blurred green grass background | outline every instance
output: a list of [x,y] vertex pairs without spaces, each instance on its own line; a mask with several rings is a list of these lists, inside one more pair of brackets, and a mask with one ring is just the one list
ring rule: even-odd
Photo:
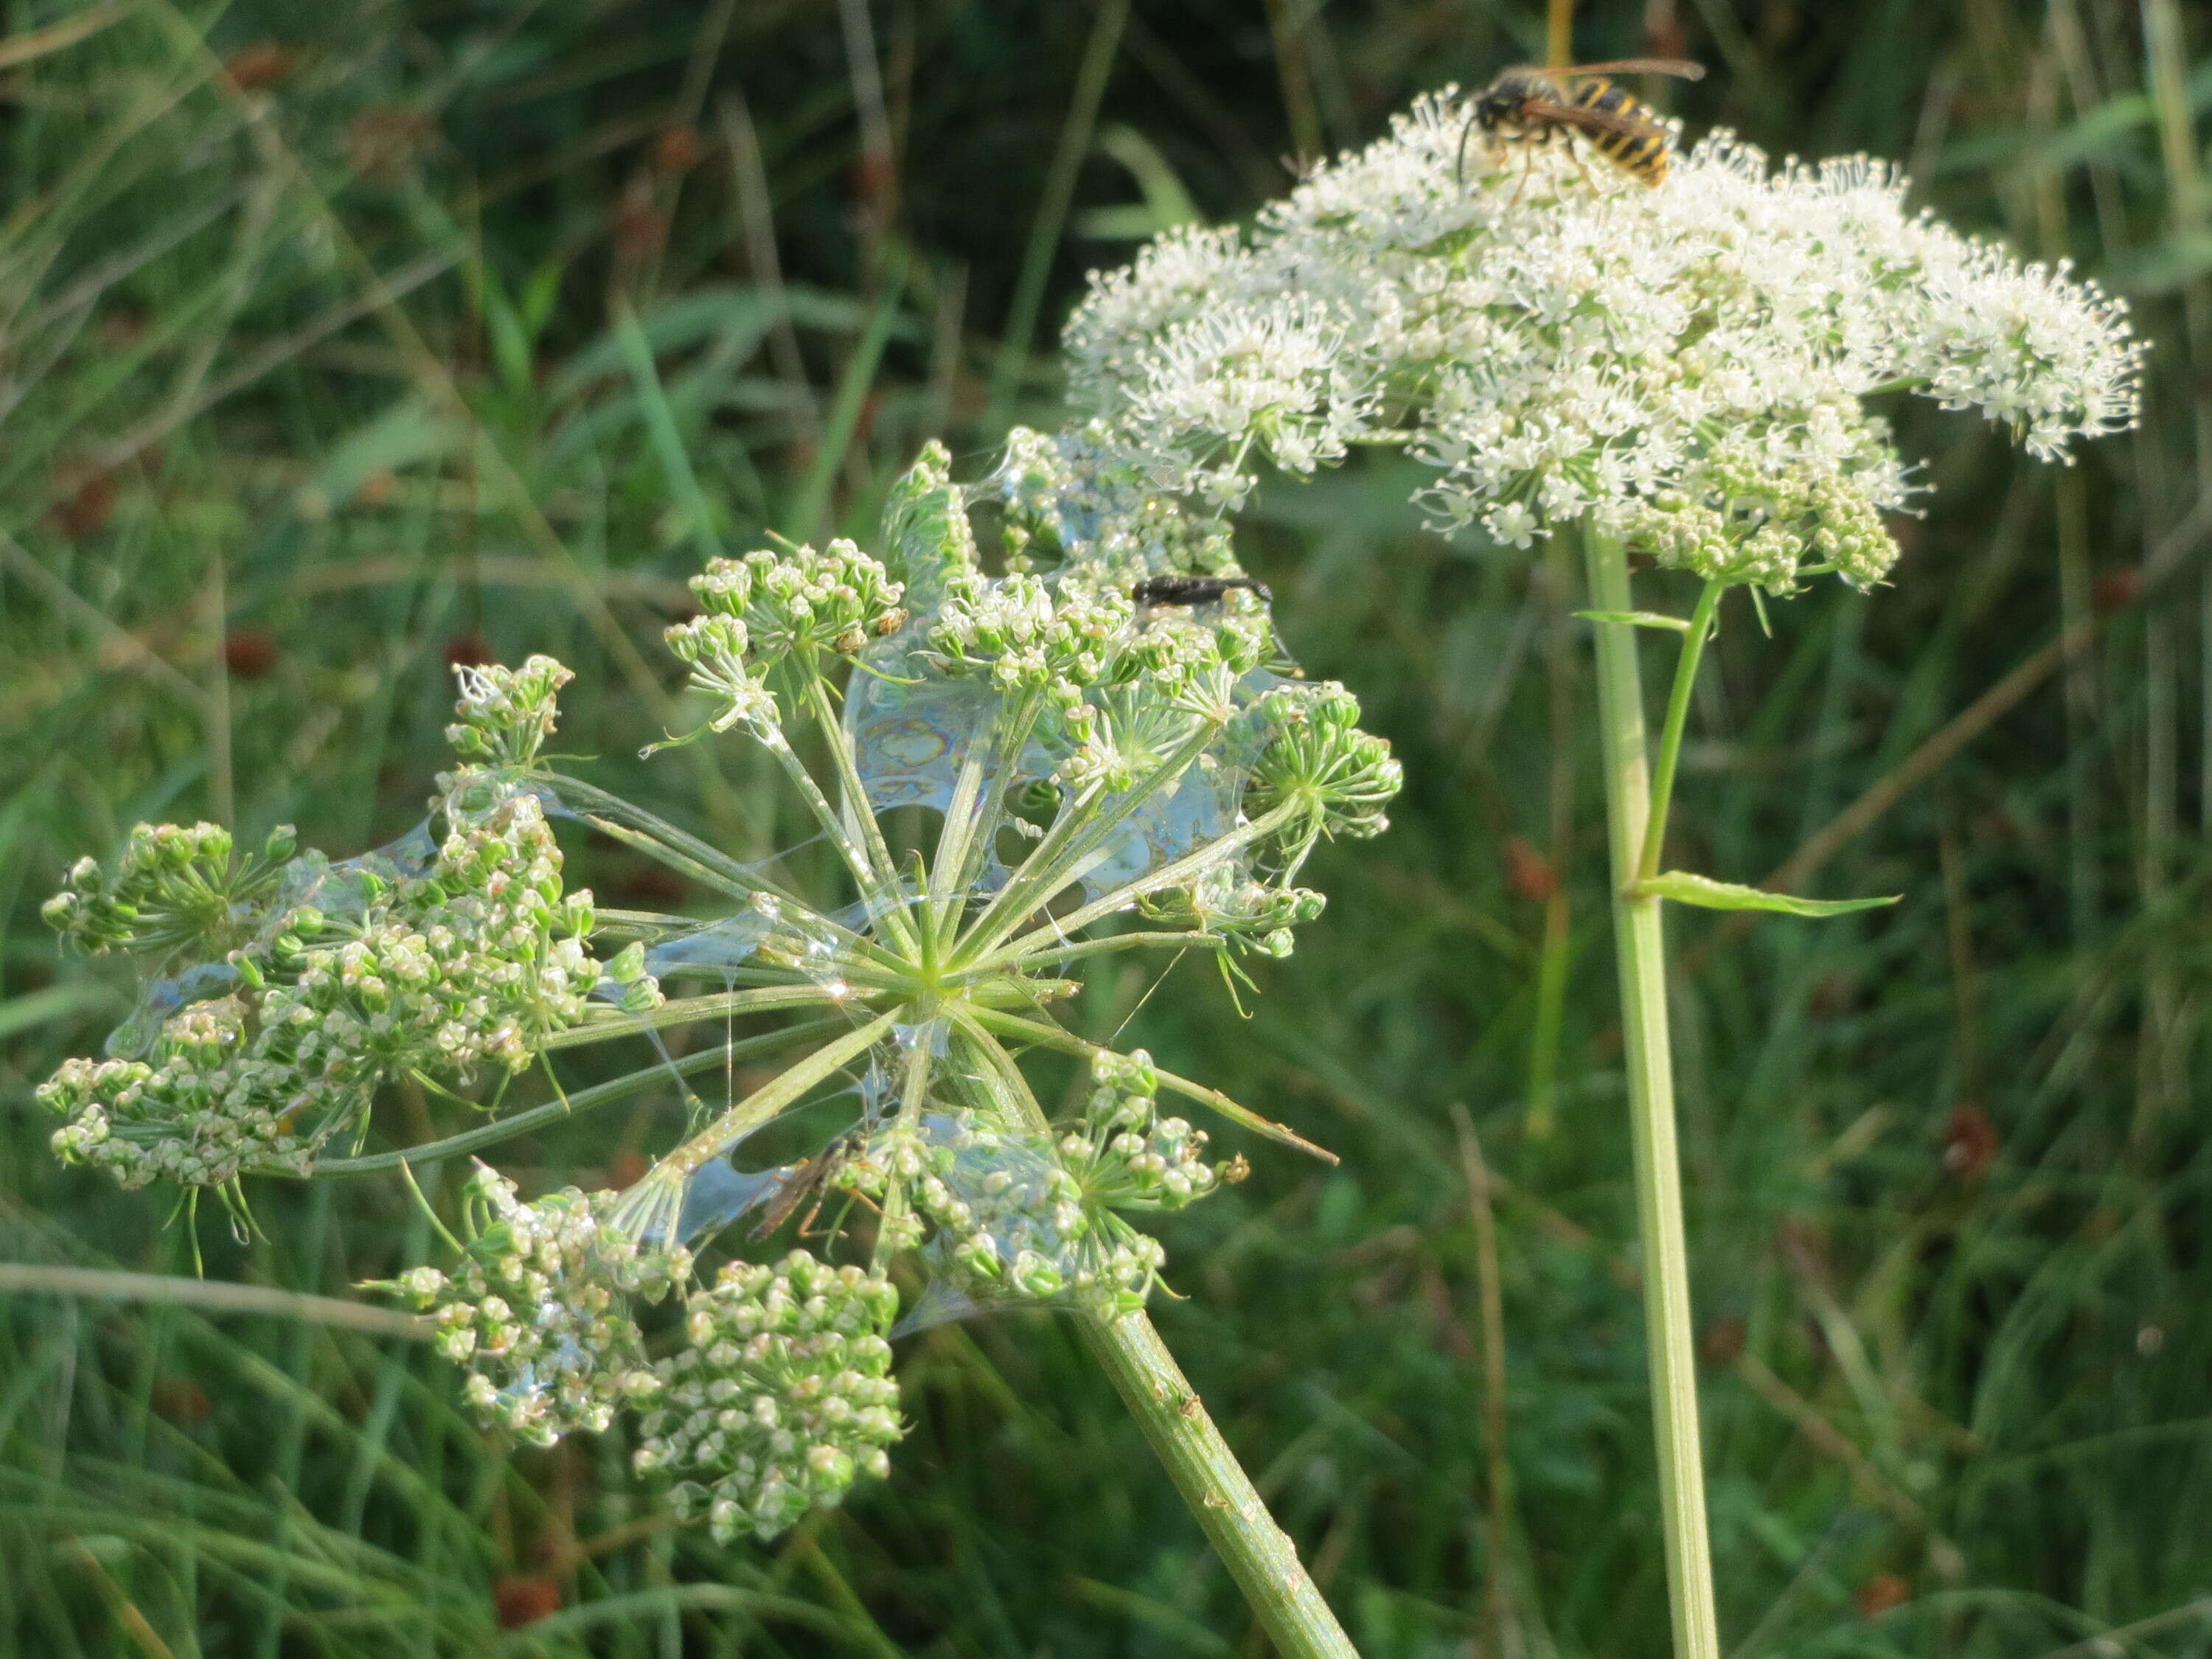
[[[675,684],[656,647],[708,520],[726,542],[870,532],[886,483],[933,435],[975,477],[1009,421],[1058,422],[1051,334],[1091,268],[1179,219],[1247,216],[1304,157],[1364,142],[1413,94],[1542,54],[1541,6],[1490,0],[375,0],[343,6],[9,0],[0,62],[0,1258],[19,1264],[189,1273],[192,1249],[165,1200],[54,1166],[31,1091],[61,1055],[95,1046],[126,988],[101,965],[61,961],[34,911],[66,864],[146,819],[216,817],[346,852],[391,839],[421,815],[457,662],[552,651],[579,670],[562,733],[598,778],[754,857],[800,837],[737,748],[636,764]],[[2203,1134],[2212,616],[2212,201],[2201,178],[2212,27],[2179,0],[1584,0],[1579,56],[1684,50],[1714,70],[1677,107],[1787,154],[1866,150],[1909,163],[1920,201],[2039,258],[2069,257],[2132,300],[2157,344],[2145,427],[2054,473],[1972,419],[1912,410],[1904,438],[1936,489],[1889,591],[1816,590],[1720,640],[1699,695],[1679,814],[1681,863],[1817,894],[1904,892],[1894,910],[1815,925],[1679,915],[1678,1045],[1722,1623],[1736,1656],[2212,1654],[2212,1279]],[[1304,662],[1357,690],[1407,766],[1389,838],[1323,854],[1331,909],[1239,1015],[1210,975],[1109,961],[1070,1018],[1137,1042],[1340,1152],[1334,1171],[1255,1145],[1249,1182],[1164,1228],[1177,1289],[1158,1321],[1369,1656],[1661,1655],[1666,1645],[1586,653],[1564,563],[1423,536],[1403,468],[1370,465],[1263,492],[1240,537]],[[890,1480],[763,1550],[667,1528],[611,1437],[514,1455],[475,1430],[450,1370],[421,1349],[339,1322],[0,1293],[0,1653],[19,1656],[1258,1655],[1265,1644],[1069,1329],[1042,1314],[945,1326],[906,1344],[900,1368],[915,1427]],[[333,1296],[430,1248],[398,1186],[257,1187],[260,1240],[199,1218],[209,1277]],[[675,1101],[508,1149],[527,1183],[605,1183],[675,1131]],[[617,904],[687,902],[620,848],[575,843],[571,875]]]

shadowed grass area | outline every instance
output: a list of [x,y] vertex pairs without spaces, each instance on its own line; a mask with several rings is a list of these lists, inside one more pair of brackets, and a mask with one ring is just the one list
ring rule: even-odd
[[[429,1253],[429,1228],[392,1179],[253,1188],[258,1237],[52,1163],[32,1088],[114,1021],[125,988],[100,965],[62,960],[35,910],[68,863],[148,819],[214,817],[343,850],[389,842],[420,819],[459,662],[554,653],[579,670],[558,746],[740,860],[806,840],[742,744],[632,758],[678,721],[676,678],[651,647],[703,550],[871,529],[888,480],[933,434],[976,477],[1008,421],[1058,418],[1049,340],[1085,270],[1185,213],[1238,218],[1287,180],[1279,161],[1363,141],[1414,92],[1541,55],[1541,8],[1480,3],[771,3],[289,6],[15,4],[0,41],[0,1260],[40,1267],[189,1273],[193,1224],[209,1279],[336,1297]],[[2136,301],[2155,348],[2145,428],[2052,478],[1972,422],[1899,411],[1936,489],[1890,590],[1811,592],[1718,636],[1692,719],[1674,861],[1815,896],[1903,891],[1893,910],[1815,923],[1679,914],[1678,1048],[1723,1631],[1739,1655],[1865,1655],[2212,1652],[2205,1155],[2207,540],[2212,452],[2212,276],[2201,159],[2212,39],[2174,0],[1911,7],[1591,0],[1577,21],[1582,56],[1680,47],[1713,67],[1679,107],[1782,151],[1899,156],[1952,221],[2083,267]],[[1581,748],[1593,686],[1570,564],[1424,536],[1399,462],[1262,492],[1240,535],[1302,661],[1354,687],[1408,775],[1385,842],[1322,851],[1331,909],[1238,1012],[1206,964],[1102,960],[1070,1025],[1138,1042],[1342,1154],[1333,1171],[1251,1140],[1252,1180],[1163,1228],[1180,1294],[1156,1316],[1365,1654],[1658,1655],[1665,1633],[1595,756]],[[452,1370],[416,1342],[272,1310],[85,1297],[55,1279],[0,1291],[0,1650],[43,1656],[1255,1654],[1261,1639],[1070,1325],[1038,1314],[943,1325],[901,1346],[910,1436],[891,1478],[764,1549],[671,1528],[612,1437],[515,1453],[475,1428]],[[673,1090],[507,1148],[526,1188],[613,1180],[682,1122]],[[614,906],[708,904],[616,844],[575,840],[570,871]],[[402,1094],[379,1106],[398,1134],[465,1127],[451,1107]]]

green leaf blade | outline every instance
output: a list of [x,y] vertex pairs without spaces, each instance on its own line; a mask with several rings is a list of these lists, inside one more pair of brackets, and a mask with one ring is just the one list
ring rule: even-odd
[[1633,884],[1634,893],[1711,909],[1729,911],[1759,910],[1811,918],[1825,918],[1887,906],[1899,902],[1901,895],[1827,901],[1796,897],[1739,884],[1725,883],[1688,872],[1668,872]]

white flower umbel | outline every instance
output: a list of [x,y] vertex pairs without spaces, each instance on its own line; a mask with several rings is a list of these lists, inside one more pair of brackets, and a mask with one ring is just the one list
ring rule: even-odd
[[2125,428],[2136,418],[2139,356],[2122,304],[2058,267],[2030,265],[1905,207],[1905,180],[1887,164],[1861,157],[1774,167],[1759,150],[1719,133],[1692,148],[1656,190],[1565,146],[1469,148],[1464,175],[1457,166],[1467,106],[1448,93],[1421,100],[1381,143],[1320,168],[1263,215],[1249,244],[1226,230],[1171,232],[1123,270],[1101,276],[1066,331],[1074,388],[1101,419],[1085,441],[1155,484],[1217,505],[1242,500],[1255,451],[1296,473],[1361,444],[1401,447],[1437,469],[1419,501],[1440,531],[1479,525],[1495,541],[1518,545],[1577,520],[1699,575],[1783,590],[1821,570],[1862,586],[1882,579],[1898,554],[1881,515],[1906,507],[1916,488],[1871,398],[1911,392],[2005,424],[2039,459],[2066,459],[2072,441]]

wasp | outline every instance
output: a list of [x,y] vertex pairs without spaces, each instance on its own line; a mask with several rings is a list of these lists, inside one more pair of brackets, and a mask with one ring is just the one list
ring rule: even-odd
[[1248,577],[1222,577],[1185,575],[1162,575],[1139,580],[1131,590],[1132,602],[1143,606],[1193,606],[1220,601],[1231,589],[1249,590],[1264,602],[1272,603],[1272,592],[1265,584]]
[[1460,141],[1457,174],[1463,181],[1467,142],[1479,126],[1487,142],[1501,144],[1548,143],[1555,135],[1577,131],[1588,136],[1599,155],[1648,185],[1656,186],[1667,177],[1670,156],[1669,132],[1641,102],[1607,77],[1613,75],[1662,74],[1693,81],[1704,76],[1704,66],[1687,60],[1665,58],[1624,60],[1553,70],[1526,65],[1504,71],[1476,97]]

